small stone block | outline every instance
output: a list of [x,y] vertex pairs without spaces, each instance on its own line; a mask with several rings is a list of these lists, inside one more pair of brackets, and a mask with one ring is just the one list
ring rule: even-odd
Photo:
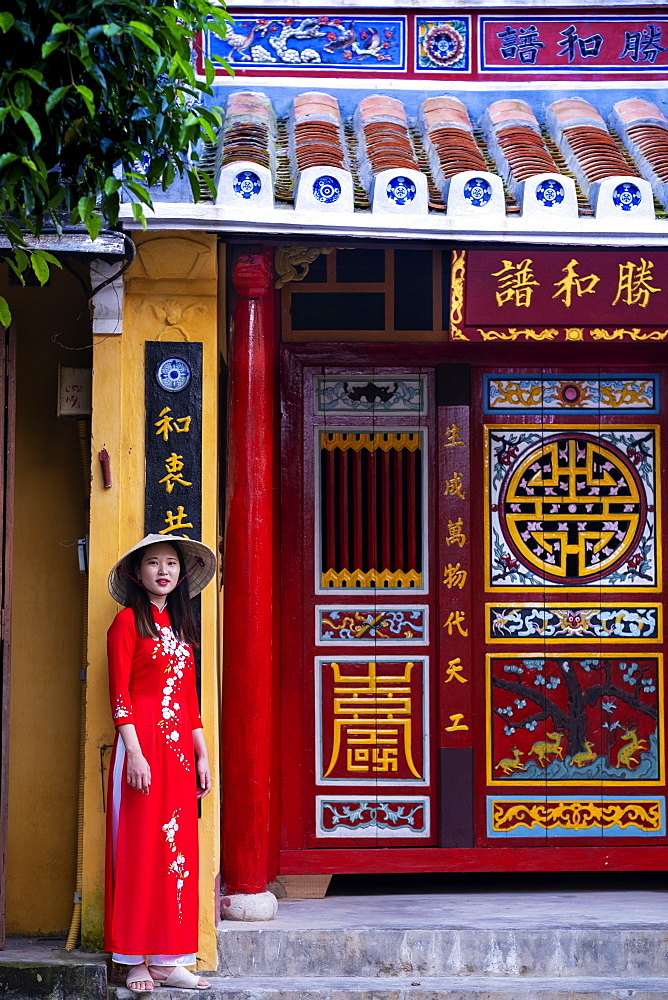
[[354,212],[354,197],[352,176],[348,171],[338,167],[309,167],[300,172],[297,182],[295,197],[295,210],[301,211]]
[[274,190],[272,174],[268,168],[249,161],[240,161],[225,165],[220,172],[217,188],[216,205],[238,210],[249,211],[274,209]]
[[428,186],[426,176],[419,171],[387,169],[380,172],[374,177],[372,188],[372,209],[374,213],[420,214],[424,215],[428,213]]
[[446,202],[448,215],[487,216],[492,214],[505,216],[505,199],[502,179],[498,175],[483,171],[462,171],[447,180],[443,188],[443,197]]
[[592,184],[590,190],[590,202],[595,211],[596,218],[613,219],[617,222],[632,223],[639,219],[655,219],[652,187],[648,181],[641,178],[621,176],[612,176]]
[[521,217],[536,216],[544,218],[567,217],[578,218],[578,207],[576,189],[573,179],[559,174],[541,173],[526,179],[518,184],[516,196],[521,206]]
[[325,897],[332,877],[330,874],[318,874],[294,875],[277,875],[277,882],[283,886],[288,899],[321,899]]

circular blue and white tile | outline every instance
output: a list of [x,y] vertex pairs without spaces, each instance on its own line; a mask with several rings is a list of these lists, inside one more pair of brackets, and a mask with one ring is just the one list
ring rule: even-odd
[[469,178],[463,189],[464,198],[468,201],[475,207],[483,207],[488,204],[492,196],[492,189],[490,184],[485,178],[479,177]]
[[563,185],[558,181],[553,179],[545,179],[536,188],[536,199],[547,208],[551,208],[561,204],[564,200],[565,192]]
[[190,382],[191,378],[191,370],[190,366],[184,359],[176,357],[171,357],[161,362],[156,369],[156,379],[161,388],[169,392],[179,392],[186,388]]
[[637,185],[630,182],[623,182],[615,187],[612,198],[615,206],[623,211],[631,211],[642,203],[642,195]]
[[248,170],[243,170],[238,173],[235,178],[233,184],[233,189],[236,195],[246,200],[253,198],[259,195],[262,188],[262,184],[260,178],[254,171]]
[[415,199],[416,193],[416,187],[413,181],[409,177],[401,176],[397,176],[390,180],[387,185],[387,196],[389,200],[400,206],[410,203]]
[[314,181],[312,190],[315,198],[323,204],[333,204],[338,200],[341,194],[341,185],[335,177],[328,175],[321,175]]

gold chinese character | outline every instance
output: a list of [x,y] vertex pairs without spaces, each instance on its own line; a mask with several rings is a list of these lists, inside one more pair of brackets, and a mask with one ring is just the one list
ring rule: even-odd
[[340,664],[332,662],[331,666],[334,676],[334,737],[331,757],[325,776],[329,775],[337,764],[344,742],[347,771],[370,771],[380,773],[398,770],[399,753],[413,776],[422,778],[412,759],[411,724],[412,703],[410,680],[414,662],[405,663],[401,674],[379,674],[376,662],[369,662],[367,675],[343,675]]
[[467,579],[467,571],[460,567],[460,563],[454,564],[448,563],[444,568],[444,573],[443,582],[448,589],[456,588],[463,589]]
[[460,434],[461,428],[458,424],[454,423],[446,428],[444,432],[445,442],[443,446],[446,447],[461,446],[465,446],[465,442],[461,439]]
[[576,273],[579,262],[572,258],[563,270],[564,276],[559,282],[555,282],[554,286],[557,290],[551,298],[555,299],[563,296],[562,300],[566,307],[570,307],[574,293],[579,297],[593,292],[601,278],[593,273],[585,277],[581,277]]
[[460,676],[464,668],[461,662],[461,658],[457,657],[449,661],[446,671],[446,678],[444,683],[449,683],[455,680],[463,684],[467,683],[468,679],[462,676]]
[[616,305],[620,300],[627,305],[638,305],[642,308],[646,308],[649,302],[650,295],[661,291],[661,288],[651,286],[653,262],[640,258],[640,265],[629,261],[624,264],[619,264],[618,286],[617,293],[612,305]]
[[446,486],[444,491],[444,495],[458,496],[462,499],[465,499],[465,495],[462,490],[463,480],[462,474],[456,470],[451,479],[446,481]]
[[183,456],[172,453],[165,461],[167,475],[158,481],[160,484],[165,483],[165,488],[168,493],[172,492],[175,483],[177,482],[185,486],[189,486],[193,484],[183,479],[181,473],[184,466],[182,460]]
[[502,260],[502,269],[491,275],[500,278],[498,283],[499,289],[496,293],[497,304],[500,306],[511,300],[518,307],[530,307],[533,288],[539,286],[539,282],[535,279],[532,269],[533,262],[530,258],[526,258],[515,265],[510,260]]
[[159,532],[159,534],[171,534],[175,529],[192,528],[193,524],[185,521],[186,516],[183,505],[178,505],[176,515],[170,510],[166,511],[166,516],[164,520],[167,525],[167,527]]
[[444,728],[446,732],[460,731],[469,729],[468,725],[461,723],[464,717],[464,713],[457,713],[449,716],[453,725]]
[[461,517],[454,521],[449,518],[447,523],[448,535],[445,540],[447,545],[457,544],[461,547],[467,542],[467,536],[462,532],[463,522]]
[[462,628],[466,618],[466,612],[459,610],[456,611],[451,611],[443,626],[448,629],[448,634],[452,636],[453,628],[456,627],[461,635],[465,637],[468,636],[468,629]]
[[189,432],[192,417],[188,416],[177,418],[168,415],[172,412],[170,407],[166,407],[159,413],[159,420],[154,424],[158,429],[155,435],[162,435],[165,442],[167,442],[171,432],[184,433]]

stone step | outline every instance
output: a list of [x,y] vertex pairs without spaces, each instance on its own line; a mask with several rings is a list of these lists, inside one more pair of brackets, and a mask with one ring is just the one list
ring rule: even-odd
[[368,979],[384,977],[514,977],[513,981],[540,978],[614,977],[620,980],[660,978],[668,974],[668,892],[641,892],[445,894],[410,896],[329,897],[322,900],[282,900],[276,920],[264,923],[222,922],[218,934],[219,952],[218,973],[238,979],[260,978],[357,977]]
[[[665,1000],[668,989],[668,977],[586,977],[552,978],[500,977],[428,977],[418,980],[402,977],[366,978],[359,977],[309,978],[248,977],[238,979],[210,976],[211,990],[205,993],[209,1000],[514,1000],[627,1000]],[[156,1000],[187,1000],[193,996],[193,990],[155,989]],[[125,987],[113,986],[108,988],[108,1000],[132,1000],[133,994]]]

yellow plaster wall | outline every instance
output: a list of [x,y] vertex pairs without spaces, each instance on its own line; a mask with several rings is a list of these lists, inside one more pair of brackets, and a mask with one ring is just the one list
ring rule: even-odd
[[[122,334],[97,338],[94,350],[91,523],[86,770],[82,937],[85,947],[102,948],[104,869],[104,816],[99,769],[100,750],[113,742],[113,727],[108,702],[106,667],[106,631],[118,609],[107,592],[107,575],[115,560],[143,535],[144,497],[144,342],[150,340],[203,342],[203,529],[202,540],[217,550],[218,388],[217,272],[216,237],[208,234],[168,233],[136,235],[138,257],[126,276]],[[219,870],[218,717],[219,713],[217,581],[202,593],[202,714],[212,766],[214,791],[204,800],[200,825],[200,967],[210,969],[216,968],[216,914],[215,880]],[[97,453],[105,447],[111,459],[112,489],[104,489],[98,471]],[[109,750],[104,751],[105,766],[109,763]]]
[[[55,333],[68,348],[84,348],[91,340],[88,304],[74,275],[54,269],[49,285],[43,289],[0,286],[0,293],[9,299],[17,327],[17,398],[9,768],[9,803],[7,877],[7,933],[64,935],[70,924],[75,881],[82,645],[82,613],[85,578],[79,573],[75,540],[87,531],[82,468],[77,423],[56,417],[58,363],[82,367],[91,366],[91,350],[68,350],[51,341]],[[2,269],[1,283],[7,282],[6,268]]]

